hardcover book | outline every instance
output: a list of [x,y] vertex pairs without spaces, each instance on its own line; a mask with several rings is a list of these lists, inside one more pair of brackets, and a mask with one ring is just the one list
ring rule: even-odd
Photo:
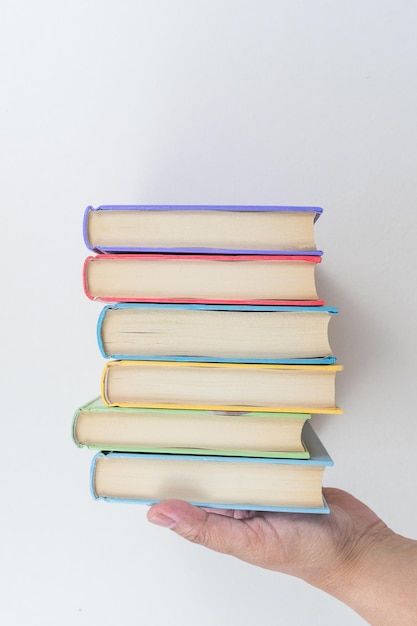
[[132,453],[100,453],[94,457],[91,469],[91,490],[94,497],[116,502],[136,502],[148,504],[172,498],[188,501],[198,506],[234,509],[319,513],[328,513],[329,509],[323,499],[322,484],[324,469],[334,464],[321,442],[307,421],[304,431],[304,442],[310,454],[310,459],[289,459],[187,455],[167,455]]
[[189,362],[124,360],[107,362],[102,375],[102,397],[105,404],[116,406],[135,406],[153,408],[181,408],[228,411],[249,411],[319,413],[337,413],[342,411],[335,405],[335,374],[343,368],[338,365],[286,365]]
[[97,335],[100,351],[104,357],[117,359],[174,360],[256,363],[330,364],[336,361],[329,344],[328,327],[331,318],[338,309],[325,307],[297,307],[212,305],[192,304],[159,304],[121,303],[104,307],[98,319]]
[[306,256],[190,255],[104,254],[88,257],[85,262],[83,273],[84,289],[87,296],[92,299],[114,302],[160,302],[291,305],[298,304],[318,306],[324,303],[318,299],[315,278],[315,268],[322,258],[318,256]]
[[73,422],[73,437],[76,444],[88,448],[111,451],[130,451],[235,456],[294,458],[308,458],[308,452],[304,446],[302,434],[304,424],[311,418],[310,414],[261,412],[202,411],[181,409],[155,409],[110,407],[105,405],[99,397],[77,409]]
[[224,205],[210,206],[198,205],[160,206],[146,205],[105,205],[95,208],[88,206],[84,216],[84,239],[88,248],[97,252],[158,252],[264,254],[322,254],[316,247],[314,233],[314,223],[323,211],[318,207],[257,206],[232,206]]

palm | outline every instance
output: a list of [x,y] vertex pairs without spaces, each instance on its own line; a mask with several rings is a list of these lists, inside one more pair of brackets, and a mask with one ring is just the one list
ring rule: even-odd
[[[331,515],[317,515],[270,513],[246,513],[241,520],[232,519],[236,514],[232,512],[222,512],[230,521],[230,531],[233,531],[233,553],[240,558],[256,565],[302,577],[321,574],[316,569],[324,570],[328,565],[334,568],[336,564],[335,560],[341,560],[346,557],[346,552],[354,552],[357,543],[363,535],[372,529],[386,528],[384,523],[365,505],[343,490],[325,488],[325,495],[331,510]],[[304,571],[307,563],[309,572]],[[226,545],[224,551],[230,552]],[[237,554],[237,546],[241,548]]]
[[354,554],[361,540],[371,532],[379,532],[386,528],[384,523],[365,505],[346,492],[330,488],[323,490],[331,510],[331,515],[319,515],[254,512],[243,512],[228,510],[199,509],[181,501],[167,501],[153,506],[148,513],[150,518],[160,514],[171,516],[175,519],[181,518],[181,534],[188,539],[218,551],[233,555],[252,564],[311,580],[321,576],[328,569],[334,569],[348,557]]

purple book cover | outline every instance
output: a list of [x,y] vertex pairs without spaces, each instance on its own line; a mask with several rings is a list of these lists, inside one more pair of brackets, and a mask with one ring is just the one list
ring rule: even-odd
[[315,249],[308,250],[248,249],[238,249],[205,247],[168,247],[120,246],[94,246],[90,241],[88,233],[88,224],[90,213],[98,211],[135,211],[148,212],[155,211],[160,212],[181,211],[185,212],[190,211],[243,212],[250,212],[255,213],[270,212],[315,213],[314,222],[318,219],[323,211],[321,207],[305,206],[236,205],[101,205],[97,207],[89,206],[85,209],[83,224],[83,236],[87,248],[98,253],[128,253],[132,252],[149,253],[155,252],[164,253],[234,254],[269,255],[308,255],[321,256],[323,251]]

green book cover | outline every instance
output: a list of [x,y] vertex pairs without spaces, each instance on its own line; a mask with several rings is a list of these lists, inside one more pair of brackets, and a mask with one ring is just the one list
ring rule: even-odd
[[72,429],[73,440],[77,446],[97,450],[121,452],[141,452],[167,454],[181,454],[270,458],[308,459],[310,455],[303,441],[302,434],[303,426],[312,415],[303,413],[265,412],[236,412],[203,410],[112,407],[105,405],[99,396],[93,400],[79,407],[74,414]]

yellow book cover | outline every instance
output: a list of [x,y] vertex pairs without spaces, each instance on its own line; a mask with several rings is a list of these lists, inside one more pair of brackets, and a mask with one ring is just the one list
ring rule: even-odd
[[108,362],[103,370],[101,391],[104,403],[109,406],[161,408],[179,408],[200,410],[241,411],[327,413],[342,413],[341,409],[335,404],[335,385],[336,373],[344,368],[340,365],[285,365],[187,362],[122,360]]

